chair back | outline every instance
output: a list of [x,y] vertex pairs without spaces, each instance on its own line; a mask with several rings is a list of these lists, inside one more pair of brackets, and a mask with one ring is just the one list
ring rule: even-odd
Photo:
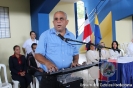
[[123,49],[119,49],[122,51],[120,53],[123,57],[125,54]]
[[120,45],[120,49],[121,49],[125,52],[123,53],[127,53],[127,51],[128,43],[123,43],[121,44]]
[[37,78],[35,76],[36,87],[34,88],[39,88],[39,82]]
[[[0,84],[2,83],[1,78],[1,74],[0,77]],[[0,73],[1,71],[1,66],[0,68]],[[2,85],[0,85],[0,86],[1,86]]]
[[[2,67],[4,72],[4,77],[5,83],[8,83],[7,77],[6,66],[4,64],[0,64],[0,71],[2,74]],[[1,74],[0,77],[0,83],[2,83],[1,78]]]

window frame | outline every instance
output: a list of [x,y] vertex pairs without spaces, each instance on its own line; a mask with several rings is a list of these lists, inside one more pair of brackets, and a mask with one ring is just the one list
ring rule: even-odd
[[[4,6],[0,6],[1,7],[4,9],[3,13],[4,11],[4,17],[3,17],[5,20],[5,12],[7,14],[8,18],[7,17],[8,21],[8,26],[10,27],[5,27],[7,26],[3,27],[5,32],[5,36],[3,37],[2,38],[3,34],[2,36],[2,31],[0,31],[1,35],[0,33],[0,39],[11,38],[11,34],[10,23],[10,18],[9,11],[9,7]],[[6,31],[10,32],[9,33],[8,35],[9,35],[7,38]],[[0,30],[2,28],[0,25]],[[6,8],[7,10],[6,12],[5,10]],[[0,18],[2,18],[1,16]],[[1,23],[1,22],[0,21],[0,23]],[[7,29],[8,29],[8,30],[7,31]]]

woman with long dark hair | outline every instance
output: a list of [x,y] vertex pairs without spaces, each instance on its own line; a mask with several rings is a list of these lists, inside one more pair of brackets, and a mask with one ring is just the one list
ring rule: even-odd
[[112,49],[109,50],[111,57],[109,58],[113,59],[116,59],[121,56],[122,56],[119,48],[118,47],[118,42],[117,41],[113,41],[111,47],[112,45]]

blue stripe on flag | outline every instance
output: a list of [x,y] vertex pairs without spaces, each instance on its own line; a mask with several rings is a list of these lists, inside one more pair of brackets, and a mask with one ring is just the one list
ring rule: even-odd
[[97,25],[95,24],[94,34],[95,38],[95,44],[99,44],[101,39],[102,39],[100,31],[99,25]]

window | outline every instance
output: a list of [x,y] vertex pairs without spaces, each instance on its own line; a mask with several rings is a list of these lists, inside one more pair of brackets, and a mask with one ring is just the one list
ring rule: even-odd
[[1,7],[0,5],[0,38],[10,38],[10,25],[9,22],[10,24],[9,19],[9,8],[7,7]]
[[77,19],[78,23],[78,35],[79,35],[83,32],[85,19],[85,13],[84,2],[82,1],[78,1],[77,4],[77,13],[78,21]]

